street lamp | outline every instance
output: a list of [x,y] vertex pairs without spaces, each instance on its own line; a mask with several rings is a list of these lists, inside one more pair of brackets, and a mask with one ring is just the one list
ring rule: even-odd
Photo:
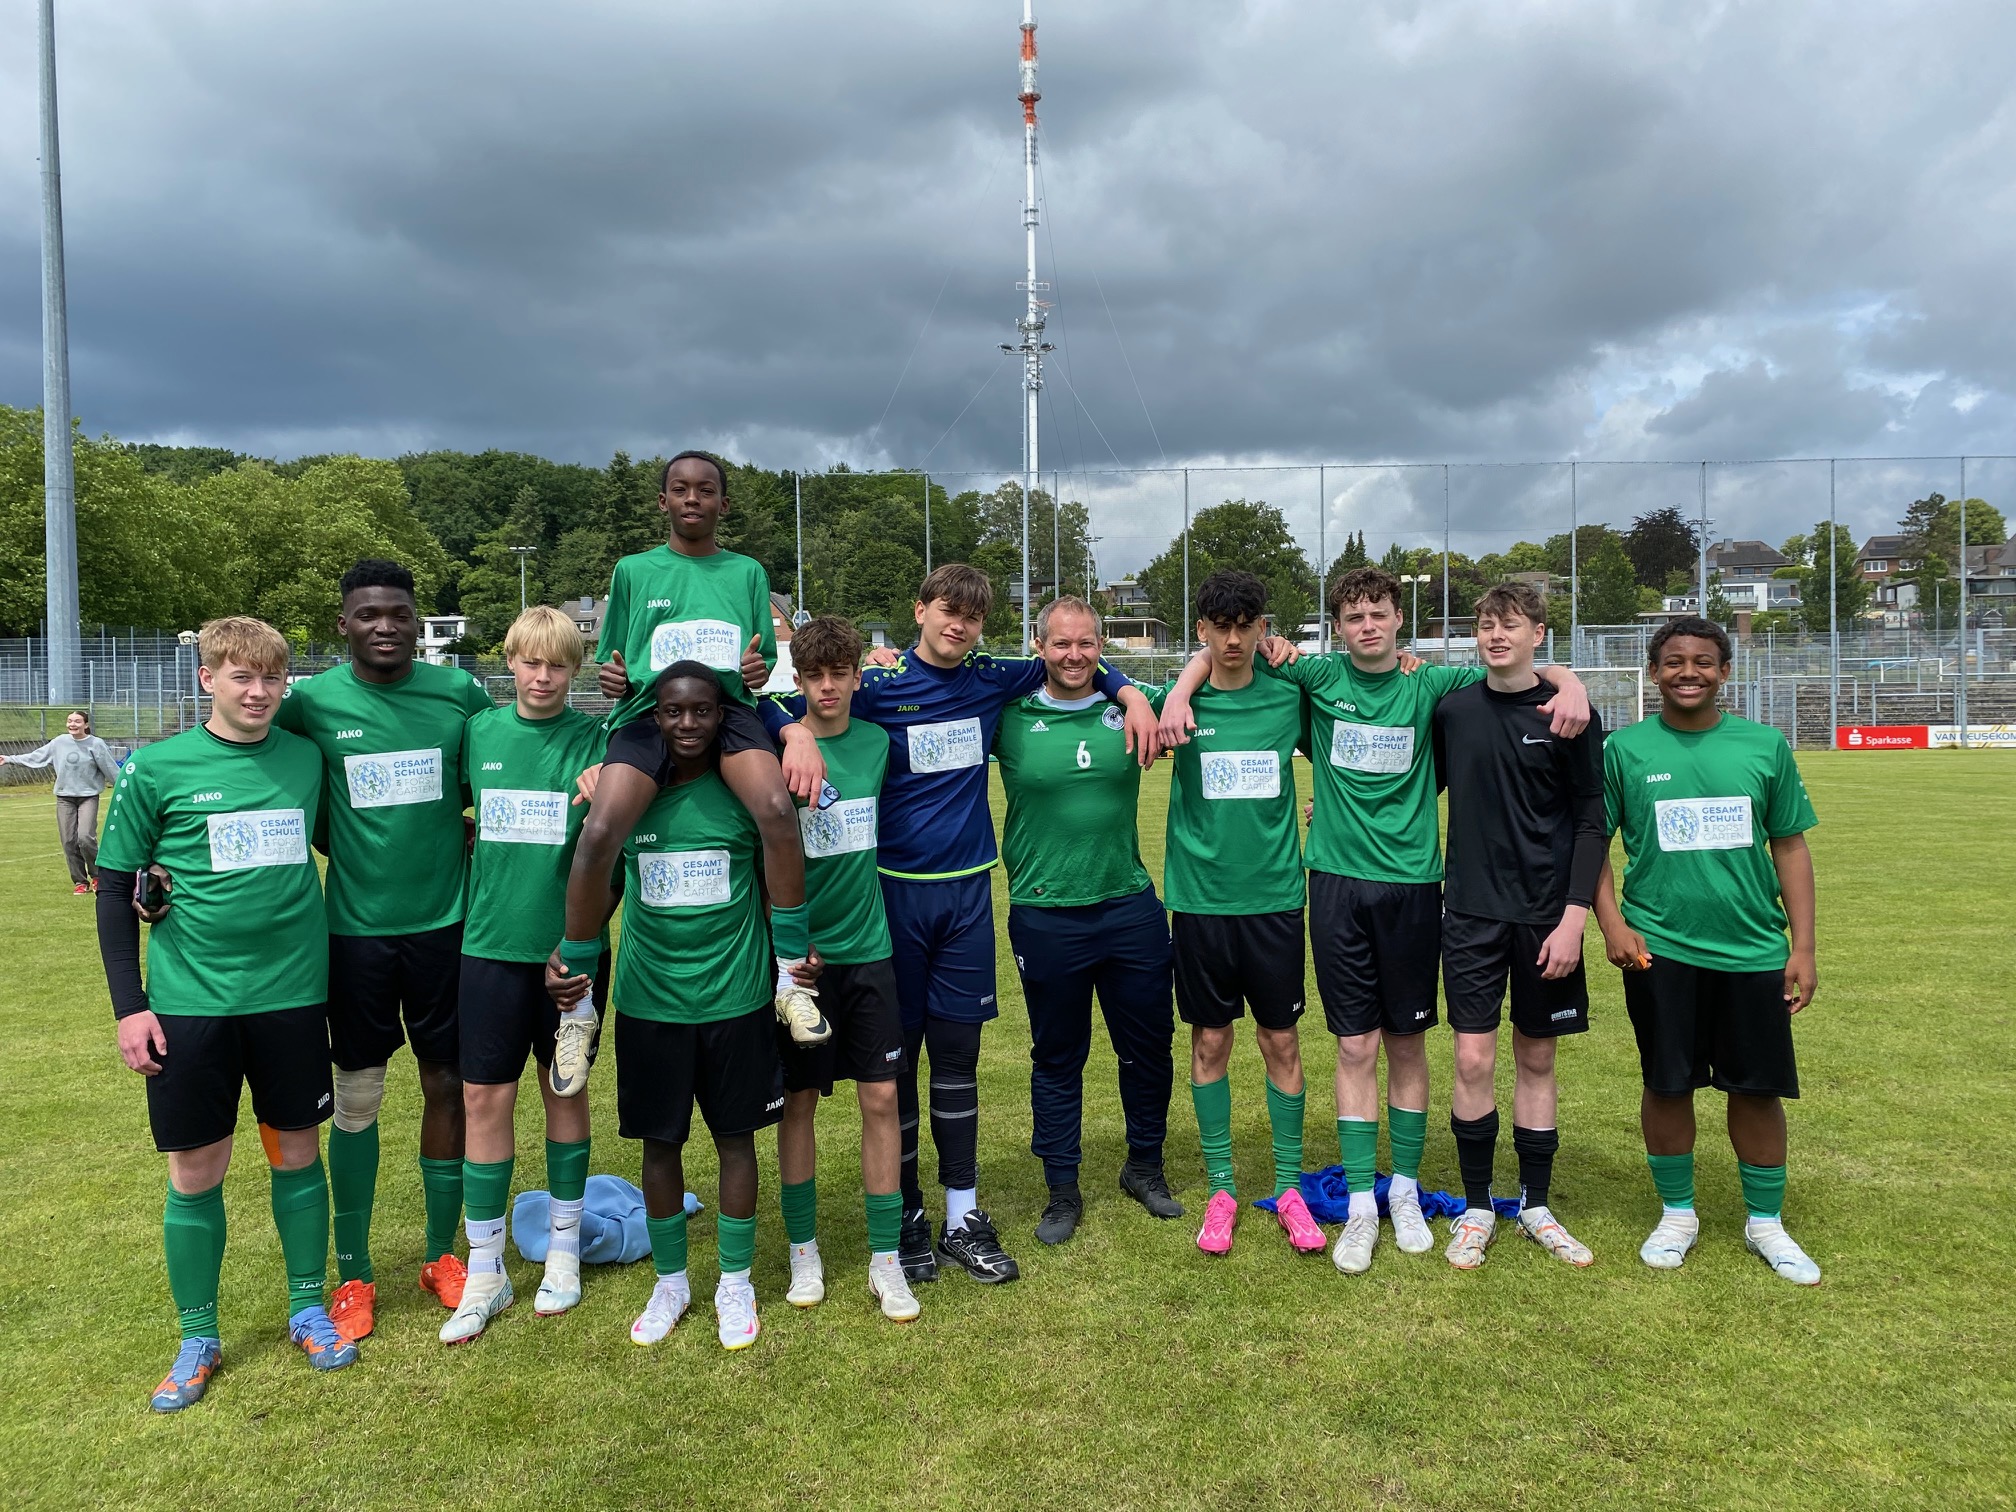
[[[1398,580],[1405,585],[1412,585],[1412,606],[1410,610],[1410,652],[1418,648],[1418,601],[1419,585],[1433,581],[1432,575],[1424,573],[1416,575],[1402,574]],[[1444,625],[1444,644],[1446,657],[1447,640],[1446,636],[1448,628]]]
[[519,556],[521,573],[521,615],[527,607],[526,580],[526,563],[529,555],[535,554],[538,547],[514,546],[507,549]]

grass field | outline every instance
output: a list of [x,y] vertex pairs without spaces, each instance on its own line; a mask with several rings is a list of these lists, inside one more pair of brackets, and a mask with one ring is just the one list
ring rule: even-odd
[[[1019,1285],[985,1289],[954,1275],[921,1290],[924,1319],[905,1329],[881,1320],[864,1294],[864,1237],[850,1100],[828,1104],[820,1175],[829,1300],[808,1314],[789,1309],[772,1159],[766,1160],[757,1270],[765,1333],[752,1350],[727,1356],[712,1337],[713,1223],[694,1225],[695,1312],[662,1348],[633,1349],[625,1329],[650,1288],[649,1265],[591,1273],[580,1309],[543,1321],[524,1302],[473,1346],[448,1352],[434,1340],[444,1313],[413,1287],[421,1237],[414,1066],[402,1056],[390,1074],[377,1224],[379,1328],[356,1369],[317,1379],[284,1338],[282,1271],[248,1107],[228,1192],[232,1228],[224,1279],[225,1369],[201,1408],[164,1420],[144,1406],[175,1345],[158,1238],[164,1163],[150,1151],[139,1081],[117,1061],[87,903],[68,895],[46,790],[0,796],[0,882],[12,943],[0,1075],[0,1364],[0,1464],[14,1504],[215,1507],[807,1505],[1501,1507],[1992,1507],[2016,1502],[2016,1256],[2011,1247],[2016,1098],[2007,863],[2016,761],[2001,753],[1802,754],[1817,812],[1821,995],[1797,1026],[1806,1099],[1793,1108],[1788,1224],[1827,1272],[1818,1290],[1789,1287],[1742,1251],[1735,1163],[1707,1107],[1699,1173],[1705,1239],[1681,1273],[1653,1274],[1635,1256],[1657,1208],[1638,1142],[1636,1061],[1614,971],[1594,968],[1595,1031],[1565,1048],[1556,1205],[1599,1262],[1578,1273],[1509,1238],[1471,1275],[1383,1246],[1368,1276],[1342,1277],[1324,1257],[1296,1258],[1264,1215],[1247,1212],[1228,1260],[1200,1257],[1188,1221],[1157,1225],[1112,1187],[1124,1145],[1104,1038],[1088,1070],[1087,1221],[1072,1245],[1046,1253],[1031,1237],[1043,1187],[1028,1141],[1026,1025],[1005,952],[1002,1015],[983,1052],[982,1193],[1024,1269]],[[1263,1189],[1267,1141],[1258,1052],[1242,1036],[1233,1068],[1236,1154],[1249,1197]],[[1318,1015],[1305,1027],[1311,1166],[1336,1159],[1327,1042]],[[1426,1184],[1457,1184],[1447,1113],[1449,1036],[1436,1030]],[[1168,1161],[1181,1197],[1201,1214],[1201,1168],[1180,1069]],[[1143,793],[1143,847],[1158,872],[1166,765]],[[594,1168],[637,1177],[637,1149],[600,1132]],[[520,1183],[540,1177],[538,1129],[521,1116]],[[693,1145],[688,1179],[712,1203],[711,1147]],[[590,1090],[602,1117],[614,1093],[606,1065]],[[512,1258],[521,1300],[538,1277]]]

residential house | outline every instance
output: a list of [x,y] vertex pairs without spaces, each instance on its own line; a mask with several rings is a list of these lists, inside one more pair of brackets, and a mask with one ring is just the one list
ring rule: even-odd
[[455,660],[448,650],[449,646],[462,639],[467,633],[467,617],[459,614],[431,615],[423,617],[419,648],[422,660],[434,664],[451,664]]
[[1897,534],[1871,535],[1858,551],[1855,567],[1870,587],[1872,605],[1887,615],[1909,608],[1915,595],[1914,586],[1902,581],[1903,576],[1918,565],[1906,555],[1906,537]]
[[1724,540],[1709,547],[1708,562],[1710,574],[1719,574],[1722,595],[1734,611],[1755,612],[1796,609],[1800,602],[1800,586],[1796,579],[1775,577],[1779,569],[1795,565],[1790,558],[1761,540]]

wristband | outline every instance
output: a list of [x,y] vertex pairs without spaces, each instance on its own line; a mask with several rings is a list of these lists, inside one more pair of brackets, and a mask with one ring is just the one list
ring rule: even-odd
[[802,903],[794,907],[772,906],[771,923],[774,951],[777,957],[784,960],[803,960],[809,956],[809,907]]
[[568,975],[592,975],[598,966],[603,947],[598,940],[580,941],[563,939],[559,948],[559,955],[563,968]]

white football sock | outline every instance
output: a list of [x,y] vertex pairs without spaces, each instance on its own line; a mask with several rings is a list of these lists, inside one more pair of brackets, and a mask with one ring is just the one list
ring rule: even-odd
[[1349,1204],[1348,1213],[1350,1217],[1377,1217],[1376,1197],[1371,1191],[1353,1192],[1349,1195]]
[[1418,1197],[1419,1186],[1418,1179],[1395,1174],[1391,1179],[1389,1187],[1389,1206],[1393,1199],[1413,1195]]
[[557,1200],[550,1201],[549,1253],[571,1253],[578,1257],[581,1245],[580,1230],[585,1198],[565,1202]]
[[473,1273],[503,1273],[503,1254],[506,1219],[500,1218],[486,1220],[464,1219],[469,1245],[468,1272]]
[[964,1223],[966,1216],[977,1208],[977,1189],[948,1189],[946,1191],[946,1228],[959,1229]]
[[789,960],[779,957],[773,957],[777,967],[777,978],[775,993],[780,995],[798,985],[792,974],[792,968],[805,965],[805,959]]

